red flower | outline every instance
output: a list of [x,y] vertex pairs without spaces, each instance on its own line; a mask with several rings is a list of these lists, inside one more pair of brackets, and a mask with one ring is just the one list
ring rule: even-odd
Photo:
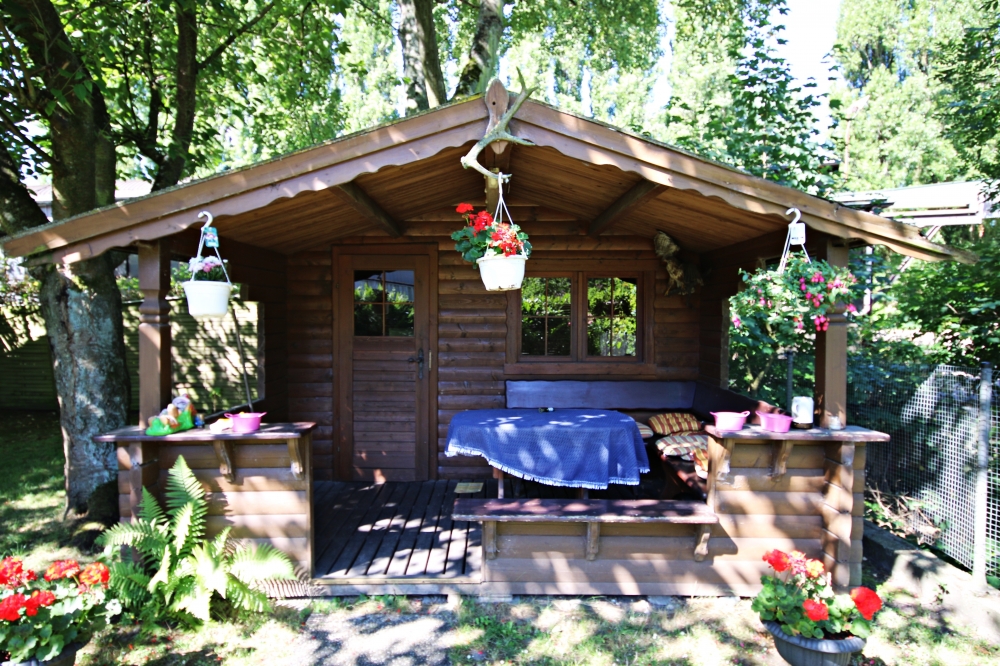
[[9,589],[13,589],[24,586],[28,582],[36,580],[37,576],[33,571],[24,569],[22,559],[14,557],[8,557],[0,562],[0,585]]
[[79,579],[82,584],[93,586],[100,584],[108,584],[110,573],[108,567],[100,562],[93,562],[85,567],[80,574]]
[[762,559],[768,563],[776,572],[780,573],[787,570],[790,565],[790,560],[787,554],[778,550],[773,550],[766,553],[765,554]]
[[808,618],[813,621],[816,622],[829,619],[829,614],[827,605],[821,601],[815,601],[811,599],[808,599],[803,602],[803,607]]
[[882,601],[878,594],[872,590],[866,587],[858,587],[851,591],[851,597],[862,616],[866,619],[870,621],[876,612],[882,608]]
[[492,225],[494,220],[491,214],[484,210],[482,210],[474,216],[470,216],[469,220],[470,226],[473,226],[475,233],[479,233]]
[[9,622],[17,622],[20,618],[20,610],[26,606],[27,599],[24,594],[17,593],[5,598],[0,603],[0,619]]
[[53,605],[56,600],[55,594],[48,590],[43,591],[36,590],[32,594],[25,602],[26,616],[36,616],[39,607],[45,607]]
[[78,563],[74,560],[66,560],[62,561],[57,561],[50,566],[46,571],[43,578],[48,581],[71,577],[80,573],[80,568]]
[[466,214],[471,212],[475,208],[471,204],[462,202],[457,206],[456,211],[459,214]]

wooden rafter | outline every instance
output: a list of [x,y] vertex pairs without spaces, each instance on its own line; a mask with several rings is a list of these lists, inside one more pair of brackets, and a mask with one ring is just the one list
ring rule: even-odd
[[402,235],[402,229],[398,222],[389,215],[359,186],[353,182],[347,182],[336,187],[357,212],[371,221],[392,237],[398,237]]
[[655,197],[668,188],[646,180],[641,180],[634,186],[620,197],[592,221],[587,232],[594,237],[610,227],[630,210]]

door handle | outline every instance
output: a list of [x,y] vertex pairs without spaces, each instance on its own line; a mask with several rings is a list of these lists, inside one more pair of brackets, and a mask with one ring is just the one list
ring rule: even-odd
[[418,371],[418,379],[422,380],[425,360],[424,357],[424,353],[423,348],[419,349],[416,357],[409,357],[407,360],[408,363],[417,363]]

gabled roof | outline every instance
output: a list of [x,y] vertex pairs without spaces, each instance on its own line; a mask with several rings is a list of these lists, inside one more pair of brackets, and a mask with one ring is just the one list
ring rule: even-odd
[[[459,157],[486,132],[488,113],[482,97],[475,97],[277,158],[130,200],[19,234],[5,242],[5,251],[12,256],[38,255],[41,260],[72,262],[139,241],[166,237],[200,223],[196,215],[202,210],[212,211],[221,236],[288,253],[351,235],[428,235],[433,222],[447,220],[448,209],[460,201],[483,202],[483,178],[460,166]],[[785,209],[797,207],[808,227],[845,239],[888,246],[897,251],[921,259],[975,261],[973,254],[927,241],[915,228],[797,191],[628,132],[528,100],[510,122],[510,132],[536,145],[505,150],[505,172],[511,173],[510,202],[530,207],[529,220],[575,220],[593,233],[627,233],[650,237],[661,228],[676,238],[683,248],[699,253],[714,250],[786,228]],[[499,160],[488,148],[480,158]]]

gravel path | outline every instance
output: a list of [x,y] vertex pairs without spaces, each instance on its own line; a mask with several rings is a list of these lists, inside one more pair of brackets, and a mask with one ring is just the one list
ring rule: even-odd
[[453,628],[455,616],[446,603],[411,601],[410,606],[417,612],[397,613],[386,611],[375,613],[362,609],[343,611],[331,614],[314,614],[307,621],[305,627],[292,651],[293,656],[286,661],[287,665],[320,664],[327,666],[361,666],[374,665],[407,666],[420,664],[437,665],[449,664],[448,651],[457,641]]

